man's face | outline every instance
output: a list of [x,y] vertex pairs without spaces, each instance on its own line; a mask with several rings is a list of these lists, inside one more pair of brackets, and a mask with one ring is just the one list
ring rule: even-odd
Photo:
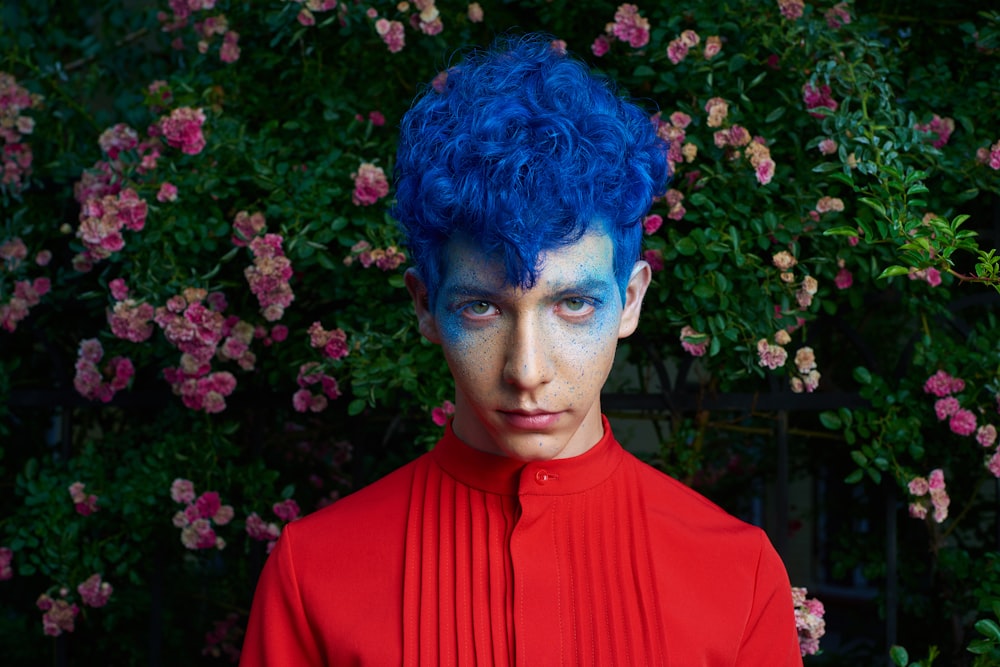
[[530,290],[513,287],[505,282],[502,264],[462,240],[454,240],[447,246],[445,268],[433,311],[428,308],[425,289],[415,271],[408,271],[406,280],[416,306],[421,332],[430,340],[441,345],[456,386],[454,431],[461,440],[477,449],[526,461],[562,458],[583,454],[603,436],[599,395],[611,369],[618,340],[633,333],[637,323],[642,300],[651,277],[647,263],[637,261],[628,284],[624,309],[613,269],[611,240],[605,234],[589,233],[574,244],[541,255],[539,278]]

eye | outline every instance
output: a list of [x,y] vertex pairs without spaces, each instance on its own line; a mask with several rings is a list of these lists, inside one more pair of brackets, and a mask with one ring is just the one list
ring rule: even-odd
[[485,301],[473,301],[465,306],[463,310],[468,316],[477,317],[486,317],[496,314],[497,310],[493,304]]
[[570,297],[562,300],[562,308],[567,312],[574,315],[579,315],[588,314],[594,309],[594,305],[590,300],[580,297]]

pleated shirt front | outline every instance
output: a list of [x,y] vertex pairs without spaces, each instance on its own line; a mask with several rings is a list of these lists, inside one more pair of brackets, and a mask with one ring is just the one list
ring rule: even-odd
[[542,665],[801,665],[788,583],[783,566],[761,531],[729,516],[696,493],[624,452],[605,422],[605,435],[595,447],[579,457],[527,464],[468,448],[449,429],[433,451],[367,488],[286,527],[260,578],[243,651],[242,665]]

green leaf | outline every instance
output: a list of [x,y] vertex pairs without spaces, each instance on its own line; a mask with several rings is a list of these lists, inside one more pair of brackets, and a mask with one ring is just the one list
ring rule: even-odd
[[819,418],[823,426],[831,430],[840,430],[843,426],[841,419],[834,411],[825,411],[820,413]]
[[910,268],[898,265],[892,265],[883,270],[881,274],[877,277],[880,279],[896,276],[905,275],[909,274],[909,269]]
[[853,472],[847,476],[844,480],[846,484],[856,484],[860,482],[864,474],[863,470],[858,469]]
[[786,110],[786,107],[778,107],[770,112],[766,117],[765,120],[766,123],[771,123],[781,118],[784,114]]
[[975,629],[981,634],[995,642],[1000,642],[1000,628],[994,620],[987,619],[983,619],[975,623]]
[[890,650],[890,656],[894,663],[898,667],[908,667],[909,661],[908,653],[904,647],[897,645],[893,645]]
[[992,641],[984,639],[976,639],[971,641],[967,647],[967,651],[979,655],[987,653],[991,651],[994,644]]
[[709,299],[714,297],[716,293],[715,289],[711,286],[705,283],[698,283],[692,290],[695,296],[701,299]]
[[886,216],[886,210],[884,205],[879,201],[873,198],[869,197],[860,197],[858,200],[871,208],[882,216]]
[[692,256],[697,253],[698,249],[696,242],[689,237],[685,237],[678,240],[675,244],[675,249],[681,254],[687,256]]
[[825,230],[822,234],[829,236],[839,235],[848,236],[858,236],[858,231],[855,227],[847,226],[838,226]]
[[861,384],[866,385],[871,384],[872,380],[872,377],[870,373],[866,368],[862,367],[856,367],[853,372],[853,376],[855,380]]
[[356,416],[363,412],[367,405],[367,401],[364,399],[353,399],[348,406],[348,414],[351,416]]
[[854,450],[849,453],[852,458],[858,466],[863,467],[867,465],[868,461],[867,457],[859,450]]

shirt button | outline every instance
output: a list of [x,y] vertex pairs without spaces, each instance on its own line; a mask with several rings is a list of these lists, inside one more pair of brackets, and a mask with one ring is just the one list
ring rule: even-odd
[[552,480],[558,479],[558,475],[554,473],[550,473],[543,469],[537,471],[535,475],[535,479],[537,483],[541,485],[546,483],[547,481]]

